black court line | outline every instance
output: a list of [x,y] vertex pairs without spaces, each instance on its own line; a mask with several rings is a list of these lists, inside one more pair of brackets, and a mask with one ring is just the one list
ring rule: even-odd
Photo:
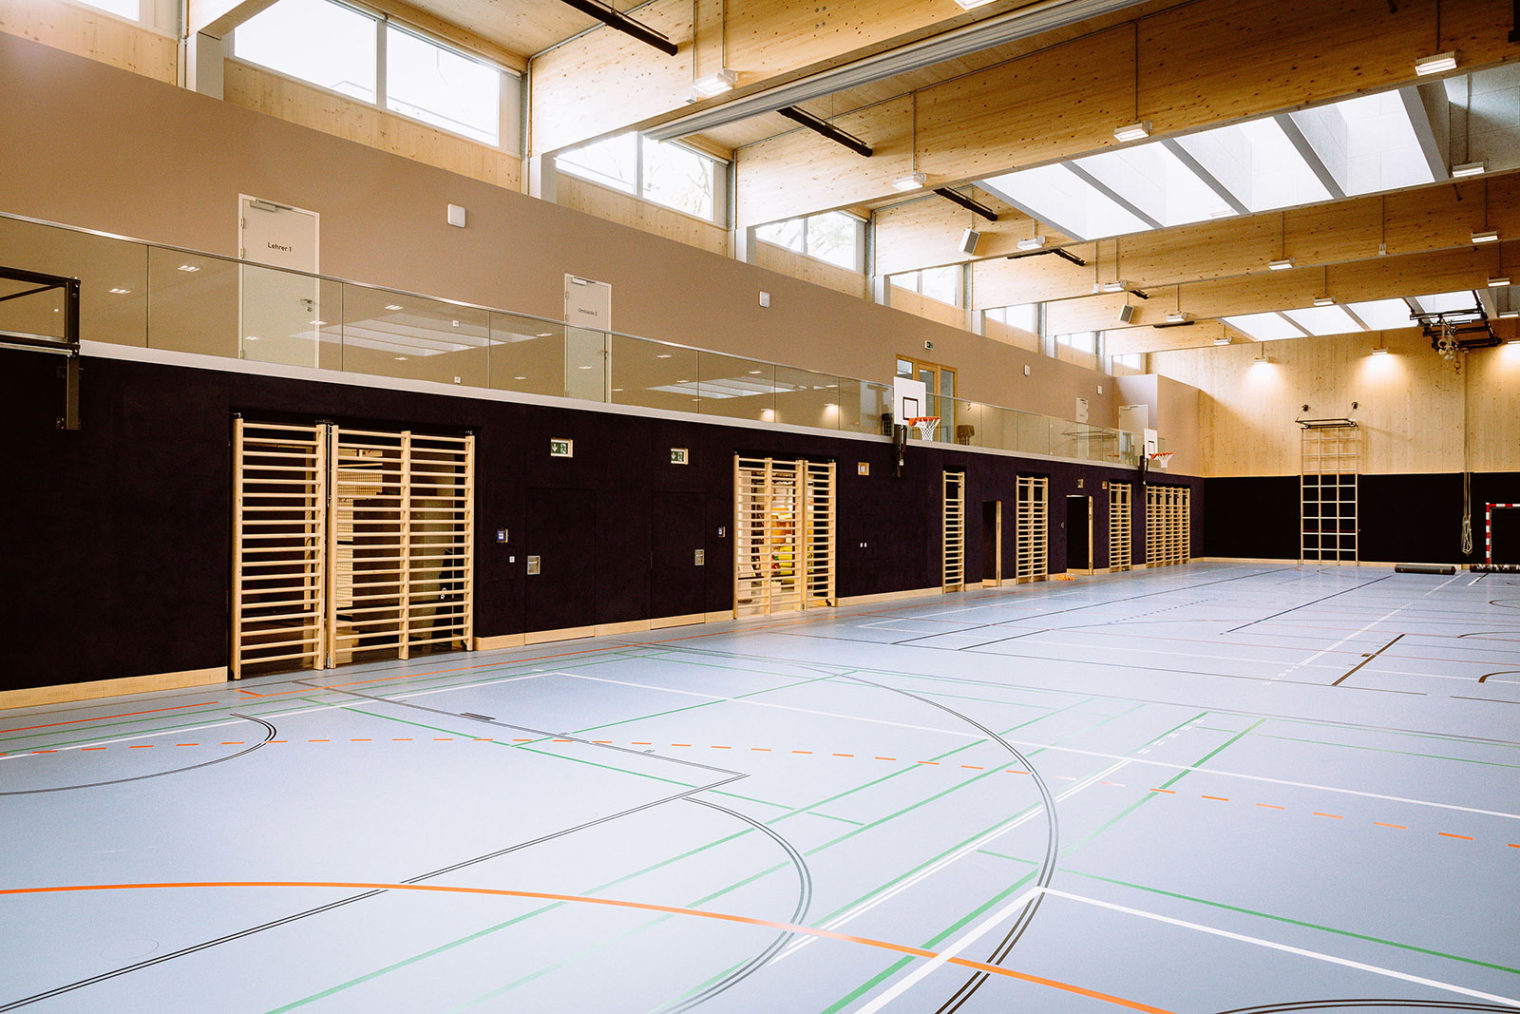
[[1492,698],[1480,698],[1468,696],[1454,695],[1450,695],[1450,699],[1454,699],[1474,701],[1485,703],[1508,704],[1520,704],[1520,701]]
[[1339,686],[1348,678],[1381,654],[1398,641],[1404,637],[1404,633],[1400,633],[1381,648],[1367,656],[1362,662],[1333,682],[1331,686]]
[[65,791],[114,785],[168,776],[227,762],[247,756],[268,744],[278,733],[274,725],[260,718],[232,713],[231,717],[257,723],[265,728],[266,732],[264,740],[244,750],[225,756],[183,767],[134,776],[96,782],[20,790],[0,791],[0,796],[14,796]]
[[1502,1012],[1514,1014],[1517,1007],[1462,1001],[1390,999],[1346,999],[1341,1000],[1295,1001],[1258,1006],[1235,1008],[1216,1014],[1277,1014],[1283,1012],[1314,1010],[1349,1010],[1375,1008],[1429,1009],[1472,1012]]
[[1392,575],[1385,576],[1336,592],[1297,606],[1286,609],[1254,621],[1232,628],[1224,633],[1233,633],[1255,624],[1264,622],[1327,600],[1389,579]]
[[1520,674],[1520,668],[1513,670],[1504,670],[1487,673],[1479,677],[1478,682],[1481,683],[1485,682],[1492,676],[1511,674]]
[[[388,893],[380,889],[373,889],[195,944],[164,954],[44,991],[0,1006],[0,1012],[10,1011],[114,978],[151,967],[204,950]],[[572,834],[743,779],[747,775],[740,774],[694,788],[521,842],[400,881],[404,884],[415,884]]]

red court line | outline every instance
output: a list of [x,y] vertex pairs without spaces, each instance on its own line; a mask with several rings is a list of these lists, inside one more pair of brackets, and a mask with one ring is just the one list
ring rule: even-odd
[[16,732],[31,731],[68,725],[107,720],[116,718],[133,717],[191,708],[208,707],[216,702],[203,702],[196,704],[192,704],[140,711],[57,722],[27,727],[21,727],[13,729],[0,730],[0,736]]
[[[817,928],[722,912],[598,897],[459,886],[352,882],[256,881],[74,885],[5,889],[0,889],[0,895],[27,895],[81,892],[212,888],[305,888],[351,890],[387,890],[495,896],[602,906],[700,918],[748,925],[852,943],[921,958],[939,959],[941,954],[926,949]],[[1105,1002],[1116,1006],[1149,1014],[1176,1014],[1171,1011],[1073,984],[1023,973],[994,964],[958,957],[942,958],[947,963]]]

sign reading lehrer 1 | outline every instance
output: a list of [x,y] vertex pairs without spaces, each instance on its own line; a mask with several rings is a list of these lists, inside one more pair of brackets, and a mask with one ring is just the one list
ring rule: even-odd
[[551,438],[550,443],[550,456],[555,457],[573,457],[573,440],[564,438]]

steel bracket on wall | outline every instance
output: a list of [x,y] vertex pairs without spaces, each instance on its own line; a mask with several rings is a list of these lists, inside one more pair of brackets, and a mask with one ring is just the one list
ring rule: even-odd
[[[34,330],[0,328],[0,346],[65,356],[65,362],[58,372],[64,383],[64,411],[56,420],[57,428],[76,432],[80,427],[79,404],[80,365],[79,314],[81,284],[79,279],[0,266],[0,281],[18,282],[25,286],[18,291],[0,293],[0,303],[57,293],[61,296],[62,305],[50,309],[62,316],[63,333],[61,337]],[[38,312],[48,309],[39,300],[30,306]],[[25,322],[28,306],[18,303],[22,308],[20,319]]]

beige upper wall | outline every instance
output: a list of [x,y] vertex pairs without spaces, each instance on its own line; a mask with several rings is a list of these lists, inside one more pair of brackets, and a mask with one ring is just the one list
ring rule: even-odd
[[[567,272],[613,284],[614,327],[622,331],[851,376],[888,381],[896,354],[935,343],[934,360],[958,368],[962,393],[968,398],[1069,418],[1074,395],[1090,399],[1092,421],[1113,424],[1117,406],[1109,377],[599,219],[0,33],[0,92],[15,99],[0,105],[0,135],[8,139],[6,163],[0,173],[0,210],[232,256],[236,249],[237,195],[245,193],[319,212],[323,273],[554,318],[562,317],[563,276]],[[451,229],[444,220],[450,202],[468,209],[469,228]],[[771,292],[771,307],[758,306],[761,290]]]
[[[1437,355],[1417,329],[1384,333],[1391,355],[1370,356],[1377,335],[1355,335],[1153,353],[1152,364],[1158,372],[1199,389],[1198,438],[1204,474],[1237,476],[1298,474],[1300,462],[1300,429],[1295,419],[1353,416],[1364,432],[1363,473],[1463,471],[1465,432],[1469,467],[1475,471],[1520,471],[1520,344],[1469,353],[1461,374]],[[1264,351],[1271,362],[1256,366],[1255,358]]]

